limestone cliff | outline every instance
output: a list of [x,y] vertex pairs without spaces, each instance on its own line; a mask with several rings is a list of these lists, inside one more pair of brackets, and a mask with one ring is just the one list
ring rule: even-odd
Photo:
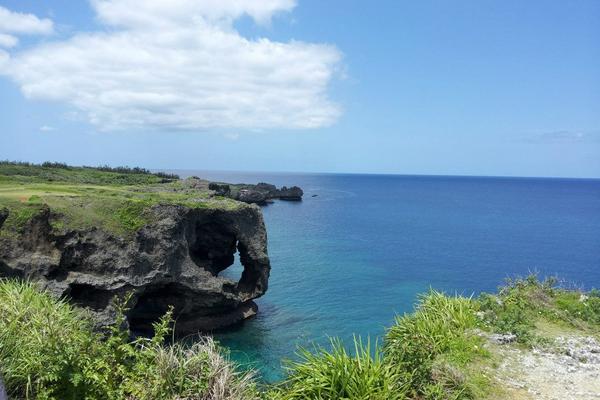
[[[61,216],[46,206],[26,224],[18,237],[0,237],[0,277],[28,278],[39,282],[53,293],[91,310],[101,324],[110,323],[115,315],[111,301],[114,296],[132,293],[128,321],[133,330],[147,330],[172,304],[178,333],[184,334],[221,328],[238,322],[256,313],[256,306],[252,300],[264,294],[267,289],[270,267],[267,251],[267,235],[259,206],[242,204],[234,208],[192,208],[181,205],[155,205],[149,210],[153,215],[152,222],[143,227],[130,237],[122,237],[98,228],[57,231],[51,223]],[[218,276],[220,272],[232,265],[237,250],[244,270],[238,282]],[[0,212],[0,225],[7,219],[8,209]]]

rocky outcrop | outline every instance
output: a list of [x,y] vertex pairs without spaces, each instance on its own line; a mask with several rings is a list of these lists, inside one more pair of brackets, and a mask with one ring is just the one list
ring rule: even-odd
[[[132,239],[120,238],[98,229],[76,230],[60,233],[53,231],[50,222],[56,217],[47,206],[26,225],[19,239],[0,239],[0,276],[34,279],[56,296],[69,298],[75,304],[89,308],[101,325],[112,322],[114,317],[112,302],[113,297],[133,293],[127,318],[132,329],[143,331],[151,329],[152,324],[173,305],[177,333],[185,334],[211,330],[234,324],[256,314],[256,305],[251,301],[267,291],[270,268],[266,232],[261,212],[257,206],[241,204],[233,210],[200,208],[195,209],[174,205],[156,205],[151,210],[153,222],[138,231]],[[218,275],[233,264],[236,250],[245,269],[237,282]]]
[[285,186],[278,190],[277,197],[282,200],[294,201],[298,201],[302,199],[303,193],[302,189],[297,186],[294,186],[290,188],[286,188]]
[[268,198],[266,193],[255,189],[240,189],[235,198],[236,200],[241,201],[247,203],[264,204]]
[[272,199],[276,199],[292,201],[302,201],[303,191],[299,186],[294,186],[289,188],[285,186],[279,189],[274,185],[262,182],[255,185],[243,184],[232,185],[224,183],[210,182],[209,189],[214,191],[216,195],[229,197],[247,203],[264,204]]

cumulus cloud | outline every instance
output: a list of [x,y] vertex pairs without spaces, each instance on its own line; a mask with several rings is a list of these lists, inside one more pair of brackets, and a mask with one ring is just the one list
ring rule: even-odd
[[36,15],[15,12],[11,11],[4,7],[0,6],[0,32],[6,33],[23,34],[39,34],[43,35],[53,33],[53,22],[49,19],[39,19]]
[[214,128],[264,129],[275,128],[313,128],[333,124],[340,114],[340,107],[327,97],[327,88],[337,70],[342,55],[334,46],[296,41],[278,42],[263,38],[249,40],[234,29],[233,21],[246,14],[258,23],[267,24],[276,13],[292,11],[295,0],[268,0],[258,1],[236,0],[91,0],[98,19],[108,29],[90,33],[79,33],[66,40],[42,44],[23,52],[15,54],[0,65],[0,72],[16,81],[26,97],[66,102],[84,114],[90,122],[105,130],[139,128],[202,130]]

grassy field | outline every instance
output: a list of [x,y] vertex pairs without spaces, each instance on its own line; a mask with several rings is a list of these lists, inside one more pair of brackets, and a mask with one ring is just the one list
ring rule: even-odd
[[181,180],[171,175],[157,175],[145,170],[120,168],[116,171],[85,167],[74,167],[52,164],[47,166],[4,162],[0,162],[0,209],[7,208],[10,214],[0,232],[0,236],[9,236],[17,234],[28,220],[46,205],[54,212],[52,223],[53,227],[58,230],[97,227],[122,236],[129,235],[151,221],[152,215],[148,211],[154,204],[177,204],[195,208],[232,208],[239,207],[240,203],[227,199],[213,196],[206,185],[191,187]]

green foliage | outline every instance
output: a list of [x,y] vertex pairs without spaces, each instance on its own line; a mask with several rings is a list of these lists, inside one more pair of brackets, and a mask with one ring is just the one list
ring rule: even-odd
[[[483,340],[472,332],[477,325],[477,319],[475,315],[477,305],[472,299],[463,297],[450,297],[432,290],[422,298],[415,312],[397,318],[396,322],[387,332],[384,349],[387,361],[407,374],[409,383],[411,397],[440,398],[474,398],[480,390],[480,377],[470,371],[467,367],[469,363],[487,354],[482,348]],[[443,393],[443,397],[439,397],[438,393]]]
[[354,340],[354,355],[348,353],[343,344],[338,340],[332,340],[332,347],[330,351],[320,348],[314,353],[304,349],[299,351],[300,360],[288,363],[288,377],[281,386],[270,394],[271,398],[286,400],[301,399],[345,399],[368,400],[385,400],[404,399],[406,391],[401,374],[389,364],[385,362],[380,349],[376,344],[373,357],[370,342],[364,344],[358,339]]
[[77,167],[69,166],[63,163],[51,162],[45,162],[39,165],[23,162],[0,161],[0,174],[10,178],[11,181],[30,182],[56,182],[86,184],[99,184],[112,185],[117,184],[124,185],[147,184],[155,184],[180,178],[176,174],[154,173],[142,168],[118,167],[112,168],[108,166],[94,167]]
[[220,350],[211,339],[201,339],[189,348],[177,343],[169,346],[163,344],[171,330],[172,312],[168,313],[154,325],[155,335],[152,339],[140,338],[130,342],[130,333],[124,328],[127,298],[116,302],[117,319],[104,336],[93,331],[90,319],[65,302],[56,300],[32,284],[13,281],[0,281],[0,373],[4,378],[9,397],[17,399],[86,399],[93,400],[208,399],[239,400],[257,398],[257,393],[250,375],[240,373],[221,355]]
[[135,232],[148,223],[149,219],[147,213],[148,208],[152,205],[152,202],[147,200],[140,200],[136,201],[126,201],[116,212],[116,216],[122,228],[129,233]]
[[41,211],[41,207],[39,203],[31,203],[27,202],[15,208],[11,208],[7,219],[2,227],[3,231],[11,230],[17,232],[22,232],[22,231],[30,220]]
[[527,277],[508,280],[507,284],[499,289],[498,295],[482,294],[479,299],[480,308],[483,313],[483,324],[486,329],[501,333],[512,333],[516,335],[519,342],[526,345],[545,344],[546,340],[536,334],[536,322],[545,320],[556,323],[568,324],[572,327],[597,330],[600,326],[600,296],[596,295],[597,291],[593,291],[587,294],[576,290],[567,290],[557,286],[558,280],[553,277],[540,281],[535,274]]
[[488,353],[482,347],[483,339],[473,333],[477,323],[476,313],[477,303],[466,297],[450,297],[432,290],[422,298],[415,312],[397,318],[396,323],[388,330],[383,347],[371,348],[370,344],[363,345],[360,340],[355,340],[353,355],[348,353],[341,342],[333,340],[331,351],[319,348],[313,353],[302,349],[299,354],[301,360],[288,364],[288,377],[269,396],[278,399],[475,399],[487,390],[488,379],[472,367],[472,363],[485,358]]
[[593,325],[600,326],[600,293],[596,290],[586,294],[573,291],[558,291],[555,295],[555,304],[557,309],[557,313],[574,325],[577,325],[577,319]]
[[299,350],[298,360],[287,363],[287,376],[284,381],[259,393],[250,374],[241,374],[223,355],[223,351],[209,338],[200,339],[190,346],[174,343],[167,345],[173,322],[171,310],[154,325],[155,336],[130,340],[130,333],[125,329],[128,297],[115,301],[116,321],[104,334],[94,331],[88,317],[62,300],[56,300],[33,284],[7,280],[0,282],[0,369],[11,397],[17,399],[87,399],[91,400],[212,399],[332,400],[336,399],[363,400],[406,399],[451,400],[484,398],[491,388],[490,379],[484,371],[491,366],[479,329],[502,333],[518,332],[523,343],[535,343],[535,320],[544,319],[599,331],[600,291],[585,293],[557,288],[555,280],[540,281],[535,277],[510,281],[496,295],[484,295],[475,300],[459,296],[448,296],[433,290],[421,297],[415,312],[399,317],[386,334],[383,347],[356,339],[350,351],[340,340],[332,340],[330,349]]

